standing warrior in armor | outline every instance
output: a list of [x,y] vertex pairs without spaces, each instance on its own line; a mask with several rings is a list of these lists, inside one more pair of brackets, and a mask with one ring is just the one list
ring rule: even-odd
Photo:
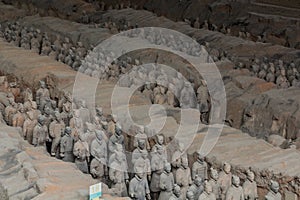
[[246,200],[254,200],[258,199],[257,186],[257,185],[255,181],[255,176],[253,172],[249,170],[247,170],[247,180],[244,182],[243,187],[244,195]]
[[118,124],[116,124],[116,127],[115,134],[110,137],[109,139],[108,146],[109,156],[110,156],[114,153],[117,148],[117,145],[121,145],[123,148],[124,150],[124,136],[122,134],[122,127]]
[[72,133],[72,129],[70,127],[66,127],[65,129],[65,133],[63,137],[61,138],[60,145],[60,157],[61,157],[63,161],[68,162],[74,162],[74,156],[73,152],[74,144],[74,139],[71,135]]
[[152,148],[151,152],[154,152],[159,149],[159,152],[160,150],[162,154],[161,155],[163,156],[164,160],[167,160],[167,153],[166,146],[164,144],[164,137],[161,133],[161,135],[157,135],[156,138],[156,143]]
[[180,186],[182,195],[185,196],[189,186],[190,185],[192,184],[191,173],[191,171],[188,165],[188,160],[183,158],[181,166],[176,172],[176,184]]
[[174,183],[174,177],[171,171],[171,165],[170,163],[166,163],[164,167],[164,171],[163,172],[160,176],[160,181],[159,185],[161,190],[161,192],[159,196],[159,200],[163,200],[168,199],[172,196],[172,194]]
[[194,178],[194,183],[189,187],[187,193],[192,192],[195,199],[198,200],[199,196],[201,195],[204,190],[202,179],[200,176],[196,175],[195,180]]
[[65,127],[65,125],[60,116],[59,112],[56,112],[55,115],[55,120],[50,123],[49,128],[49,133],[52,138],[51,152],[51,156],[56,156],[58,152],[59,148],[58,148],[60,143],[61,137],[63,134]]
[[45,124],[45,120],[44,116],[40,115],[38,118],[38,124],[34,127],[33,132],[33,139],[32,144],[35,146],[45,146],[46,139],[47,140],[49,140],[48,129]]
[[167,161],[164,154],[164,150],[163,148],[159,146],[158,148],[153,149],[151,155],[152,155],[151,162],[151,166],[152,174],[150,187],[152,198],[152,199],[157,200],[159,195],[160,189],[160,177],[163,171],[164,167],[164,166]]
[[211,179],[208,181],[211,185],[213,190],[213,192],[218,200],[219,198],[220,200],[221,189],[219,184],[218,181],[219,176],[218,171],[212,168],[210,170],[210,175]]
[[268,193],[265,197],[266,200],[281,200],[282,198],[281,194],[279,192],[279,186],[278,182],[274,181],[271,180],[270,185],[270,189]]
[[23,126],[23,132],[24,140],[25,138],[28,142],[28,143],[32,144],[33,136],[33,130],[36,124],[37,124],[37,120],[35,118],[33,113],[31,112],[27,112],[27,118],[24,123]]
[[207,180],[208,178],[207,171],[208,169],[207,164],[205,160],[205,157],[199,152],[197,152],[197,159],[194,163],[192,167],[192,179],[194,180],[196,175],[200,176],[203,180]]
[[126,165],[127,167],[126,159],[124,159],[124,156],[122,152],[118,152],[117,150],[115,158],[112,162],[110,166],[109,173],[109,177],[112,182],[112,186],[111,187],[114,192],[117,196],[124,197],[128,196],[127,195],[127,189],[126,185],[128,182],[129,177],[128,176],[127,169]]
[[19,104],[19,107],[17,113],[13,116],[12,121],[13,128],[14,127],[21,127],[22,129],[25,120],[25,116],[26,117],[24,112],[24,108],[22,104]]
[[107,145],[104,139],[103,140],[104,133],[103,131],[97,130],[96,131],[96,138],[92,141],[91,148],[91,155],[94,157],[92,161],[91,160],[90,170],[93,177],[98,178],[101,180],[104,180],[105,175],[107,175],[108,170],[107,165],[108,161],[107,156]]
[[82,136],[84,135],[79,135],[79,140],[74,144],[73,153],[75,157],[75,163],[78,168],[84,173],[89,173],[88,166],[89,161],[90,157],[89,147],[87,142],[86,142],[84,137]]
[[221,199],[224,200],[226,195],[226,193],[229,188],[232,184],[232,180],[231,165],[229,163],[225,162],[223,165],[223,171],[220,172],[218,182],[220,186],[221,192]]
[[169,199],[170,200],[182,200],[182,193],[180,188],[176,183],[173,188],[173,193]]
[[233,175],[232,178],[232,186],[230,187],[229,188],[226,194],[226,200],[244,200],[244,195],[242,187],[240,185],[240,180],[238,176]]
[[134,178],[130,181],[129,186],[129,195],[131,199],[138,200],[145,200],[145,199],[149,200],[151,199],[150,194],[150,192],[147,180],[145,179],[144,178],[144,170],[145,169],[137,167],[139,168],[135,169],[136,173]]
[[38,109],[42,112],[46,103],[46,99],[49,98],[50,98],[50,94],[48,88],[47,90],[46,85],[44,81],[40,81],[40,87],[37,91],[36,94],[36,100],[38,107]]
[[212,187],[209,182],[205,182],[204,187],[204,192],[199,196],[198,200],[216,200],[216,198],[213,192],[212,191]]
[[[185,152],[184,145],[183,143],[179,143],[178,146],[177,150],[173,153],[172,158],[172,163],[171,161],[172,166],[172,170],[173,174],[176,174],[176,170],[178,170],[182,165],[182,160],[184,159],[188,159],[187,157],[187,153]],[[176,181],[176,178],[175,179]]]
[[135,165],[136,160],[137,160],[141,157],[142,157],[143,152],[146,150],[145,147],[145,140],[143,139],[138,139],[138,143],[137,141],[138,145],[137,147],[132,153],[132,164]]
[[208,123],[209,111],[209,94],[206,82],[203,79],[201,83],[201,84],[197,90],[197,99],[199,107],[199,110],[201,114],[201,121],[204,123]]

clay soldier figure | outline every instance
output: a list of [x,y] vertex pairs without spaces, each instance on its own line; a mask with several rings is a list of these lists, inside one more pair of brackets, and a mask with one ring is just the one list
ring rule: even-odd
[[134,151],[132,153],[132,163],[134,167],[136,161],[137,160],[141,157],[142,157],[143,152],[145,149],[145,139],[138,139],[138,145]]
[[62,111],[64,106],[65,106],[67,112],[71,112],[71,111],[73,107],[72,108],[73,99],[71,93],[67,92],[65,92],[64,96],[64,100],[62,101],[59,109],[61,110],[59,111]]
[[38,117],[41,113],[37,108],[37,105],[35,101],[33,101],[31,105],[31,107],[29,111],[28,112],[33,114],[33,116],[36,120]]
[[[187,153],[185,152],[184,145],[183,143],[180,143],[179,142],[178,147],[174,153],[173,152],[172,159],[172,163],[171,161],[172,166],[172,170],[173,174],[176,174],[176,170],[179,169],[182,165],[182,160],[185,159],[187,160],[188,159],[187,157]],[[176,176],[175,179],[176,181]]]
[[208,168],[207,163],[205,161],[205,157],[199,152],[197,152],[197,159],[194,163],[192,167],[192,179],[194,180],[196,175],[200,176],[203,180],[207,180],[208,178],[207,172]]
[[200,29],[200,25],[199,18],[197,17],[195,22],[194,23],[194,28],[196,29]]
[[71,67],[76,71],[78,71],[80,67],[82,62],[81,63],[81,59],[80,56],[76,55],[75,58],[75,59]]
[[134,165],[134,169],[143,168],[144,170],[144,178],[150,182],[151,180],[151,166],[150,161],[148,157],[148,152],[145,150],[143,150],[142,153],[141,157],[140,157],[135,161]]
[[282,199],[282,195],[279,192],[279,186],[278,182],[271,180],[270,183],[270,189],[266,196],[265,197],[266,200],[280,200]]
[[203,80],[202,79],[201,84],[197,90],[197,98],[199,106],[199,110],[201,114],[201,121],[204,123],[208,123],[209,107],[209,94],[206,82]]
[[65,133],[63,137],[61,138],[60,145],[60,157],[61,157],[63,161],[68,162],[74,162],[74,156],[73,152],[74,144],[74,139],[71,135],[72,133],[72,129],[70,127],[66,127],[65,129]]
[[26,117],[24,112],[24,108],[22,104],[19,104],[19,107],[17,113],[13,116],[12,121],[13,128],[14,127],[19,127],[23,128],[23,123],[24,125],[25,119]]
[[25,105],[26,104],[28,104],[27,107],[31,107],[31,103],[33,100],[33,96],[32,92],[30,88],[26,88],[23,93],[23,98],[24,104],[23,104],[25,111],[27,111]]
[[28,142],[28,143],[32,144],[33,134],[33,130],[37,123],[37,121],[35,117],[34,119],[34,114],[31,112],[27,112],[27,118],[26,118],[24,123],[23,126],[23,132],[24,140],[25,138]]
[[176,105],[176,104],[175,91],[176,93],[175,87],[172,83],[169,83],[168,88],[168,90],[166,94],[168,106],[169,105],[173,107],[177,106]]
[[98,107],[100,106],[96,107],[95,112],[96,110],[96,115],[94,119],[97,120],[100,125],[103,125],[106,121],[106,119],[103,114],[103,110],[102,107]]
[[87,132],[81,133],[84,135],[85,139],[85,140],[89,145],[90,148],[91,146],[92,141],[96,138],[96,132],[95,125],[91,123],[86,123],[87,130],[85,131]]
[[209,182],[205,182],[204,187],[204,192],[199,196],[198,200],[216,200],[216,198],[213,192],[212,191],[212,187]]
[[188,189],[187,193],[190,192],[192,192],[195,199],[198,200],[199,196],[201,195],[204,190],[202,179],[200,176],[196,175],[196,176],[193,183]]
[[66,50],[63,48],[61,48],[59,53],[58,56],[58,60],[59,62],[63,62],[65,59],[66,55],[64,54],[66,54]]
[[268,72],[266,76],[266,80],[267,82],[271,82],[275,83],[275,68],[273,63],[269,63],[269,68]]
[[179,187],[176,183],[173,187],[173,192],[170,198],[168,199],[171,200],[182,200],[181,195],[182,197],[182,193],[180,187],[180,185]]
[[163,156],[164,160],[167,160],[167,153],[166,146],[164,144],[164,137],[161,133],[161,135],[157,135],[156,138],[156,143],[152,148],[151,152],[156,152],[154,151],[158,150],[160,151],[162,156]]
[[155,82],[156,82],[158,75],[158,71],[157,67],[158,68],[156,64],[154,64],[153,67],[148,74],[148,78],[150,82],[151,89],[153,90],[156,84]]
[[160,175],[162,174],[164,167],[164,166],[167,161],[164,155],[164,150],[162,146],[158,146],[158,147],[153,149],[152,151],[151,166],[152,174],[150,187],[152,198],[152,199],[157,200],[159,195],[160,189]]
[[51,43],[47,34],[48,33],[43,33],[42,40],[42,47],[45,46],[50,46],[51,44]]
[[32,144],[35,146],[46,146],[46,141],[48,141],[50,139],[48,133],[48,129],[45,124],[45,120],[44,116],[40,115],[38,118],[38,124],[34,127],[33,132],[33,139]]
[[145,148],[148,150],[150,150],[150,143],[149,145],[147,134],[145,132],[145,127],[141,126],[138,126],[137,128],[137,132],[134,138],[134,147],[138,147],[138,140],[141,139],[145,141]]
[[245,200],[254,200],[258,199],[257,186],[257,185],[254,179],[255,177],[253,172],[249,170],[247,170],[247,179],[244,183],[243,185],[243,189]]
[[143,200],[147,199],[149,200],[151,199],[150,194],[149,186],[147,181],[148,180],[144,179],[144,173],[145,173],[143,168],[139,168],[135,169],[136,172],[134,178],[130,181],[129,186],[129,196],[131,199],[138,200]]
[[127,189],[126,184],[128,183],[128,179],[127,166],[126,159],[124,159],[124,155],[120,152],[116,151],[116,155],[110,166],[109,173],[109,178],[112,182],[112,186],[111,187],[114,192],[117,196],[124,197],[128,196],[127,193]]
[[50,98],[50,94],[48,88],[47,90],[46,85],[44,81],[40,81],[40,88],[37,90],[36,95],[36,102],[38,106],[38,108],[41,112],[42,111],[45,105],[47,97],[48,98]]
[[[1,91],[6,93],[10,93],[10,89],[8,81],[6,76],[1,76],[1,80],[0,81],[1,81],[0,85],[0,89]],[[9,103],[11,103],[10,101]]]
[[15,46],[20,47],[21,37],[18,35],[14,35],[16,36],[12,36],[14,42],[13,43]]
[[80,18],[80,22],[84,24],[88,24],[89,22],[89,17],[84,9],[82,12],[82,16]]
[[52,114],[53,114],[53,111],[49,108],[46,107],[44,110],[44,115],[43,115],[45,119],[45,124],[49,131],[49,126],[51,122],[52,122],[54,118]]
[[286,77],[286,73],[285,69],[281,69],[280,71],[280,75],[277,77],[276,82],[277,87],[281,89],[285,89],[289,87],[290,85],[290,84],[287,79]]
[[120,144],[116,144],[116,148],[114,152],[109,156],[108,162],[108,166],[109,166],[115,161],[117,154],[118,151],[119,153],[120,156],[121,154],[124,164],[124,169],[122,170],[127,171],[128,171],[127,159],[125,154],[124,151],[124,147]]
[[210,170],[210,175],[211,179],[208,182],[211,184],[213,192],[218,200],[219,198],[220,200],[220,196],[221,190],[220,186],[218,182],[219,174],[218,176],[218,171],[212,168]]
[[[11,42],[13,42],[13,38],[12,35],[13,37],[13,32],[10,30],[6,30],[5,33],[5,37],[6,41],[10,43]],[[18,46],[19,48],[19,45]]]
[[230,164],[225,162],[223,166],[223,171],[220,172],[218,182],[220,186],[221,190],[221,199],[224,200],[225,198],[226,193],[228,189],[232,184],[232,177],[231,170],[231,166]]
[[77,42],[77,46],[78,46],[76,50],[77,54],[77,56],[78,54],[80,58],[84,58],[87,52],[86,48],[84,47],[82,42]]
[[72,66],[74,58],[75,58],[74,47],[71,47],[68,52],[67,56],[65,58],[64,63],[67,65]]
[[209,27],[209,23],[208,20],[205,20],[202,26],[203,29],[207,29],[208,31]]
[[132,83],[133,85],[131,78],[129,74],[126,74],[125,69],[127,69],[123,67],[120,69],[125,71],[121,73],[123,73],[123,74],[118,81],[119,86],[122,87],[129,87],[127,88],[131,87]]
[[188,191],[186,195],[186,200],[197,200],[199,199],[195,197],[193,192],[192,191]]
[[60,50],[62,46],[61,42],[60,37],[59,35],[56,35],[56,39],[53,43],[54,46],[56,47],[57,51],[61,51]]
[[55,45],[51,45],[51,52],[49,53],[49,57],[54,60],[58,60],[58,57],[59,51],[58,51],[56,46]]
[[117,148],[117,145],[120,144],[124,150],[124,136],[122,134],[122,127],[118,124],[116,124],[116,127],[115,134],[110,137],[109,140],[108,144],[109,156],[113,153],[114,153]]
[[153,99],[154,97],[153,103],[155,103],[155,97],[160,94],[161,94],[161,92],[160,87],[162,86],[157,85],[153,90]]
[[151,85],[150,82],[146,82],[144,89],[142,93],[152,102],[150,103],[154,103],[154,99],[153,92],[151,89]]
[[163,200],[168,199],[170,198],[172,194],[173,188],[175,182],[174,181],[174,177],[171,171],[171,164],[169,163],[165,163],[164,170],[162,174],[160,176],[160,180],[159,184],[160,188],[161,191],[159,196],[159,200]]
[[267,74],[267,71],[268,67],[266,63],[262,63],[260,67],[260,71],[259,71],[257,76],[259,77],[257,78],[264,79],[265,79]]
[[21,37],[21,39],[20,44],[21,42],[21,47],[25,49],[30,49],[30,41],[29,34],[27,34]]
[[191,171],[188,165],[188,160],[183,158],[181,166],[176,172],[176,184],[180,186],[181,188],[182,195],[185,196],[189,186],[190,185],[192,184],[191,173]]
[[52,48],[51,50],[51,44],[48,42],[42,44],[41,55],[43,55],[48,56],[51,52]]
[[107,156],[107,145],[104,139],[103,140],[104,133],[103,131],[97,130],[96,131],[96,139],[94,139],[91,145],[91,155],[94,157],[92,161],[91,160],[90,171],[91,173],[94,178],[97,178],[101,180],[102,182],[104,179],[105,175],[107,175],[107,165],[108,161]]
[[110,67],[109,78],[110,81],[114,81],[118,78],[120,73],[120,69],[118,65],[117,65],[114,61]]
[[226,194],[226,200],[244,200],[244,196],[242,187],[240,185],[240,180],[238,176],[233,175],[232,178],[232,186],[230,187],[229,188]]
[[220,31],[221,33],[226,34],[227,33],[226,26],[225,24],[222,24]]
[[65,128],[65,125],[61,118],[59,113],[57,111],[55,114],[55,120],[50,123],[49,128],[49,133],[52,138],[51,152],[51,156],[56,156],[58,152],[59,148],[60,140]]
[[91,123],[89,122],[91,122],[91,118],[89,109],[87,108],[86,103],[84,100],[80,100],[82,101],[79,101],[79,107],[78,109],[80,114],[80,118],[82,119],[84,126],[86,123],[87,122]]
[[62,48],[65,49],[66,52],[69,52],[69,50],[72,46],[70,42],[70,39],[67,37],[65,37],[65,40],[63,44],[62,43]]
[[108,123],[108,132],[109,136],[111,136],[115,134],[115,131],[117,120],[115,115],[111,115],[110,118],[109,122]]
[[17,112],[17,108],[18,104],[16,102],[15,104],[14,98],[9,98],[9,103],[11,104],[7,106],[4,110],[5,118],[4,118],[7,123],[7,124],[11,126],[13,122],[13,117]]
[[80,114],[79,110],[74,110],[74,115],[72,119],[70,119],[70,124],[69,122],[71,129],[72,127],[72,135],[76,141],[77,139],[78,141],[78,136],[84,132],[83,122],[81,118],[80,119]]
[[257,76],[258,71],[259,73],[260,65],[260,60],[257,58],[255,58],[252,65],[251,66],[252,74],[255,76]]
[[63,104],[63,110],[60,114],[62,119],[67,127],[68,125],[69,127],[69,123],[71,118],[70,108],[71,110],[71,105],[69,104]]
[[28,113],[32,113],[34,118],[35,119],[39,118],[38,117],[41,113],[42,112],[37,109],[37,105],[35,101],[34,101],[32,102],[31,103],[31,108],[29,108]]
[[79,140],[74,144],[73,153],[75,157],[75,163],[79,170],[83,172],[84,173],[89,173],[88,168],[88,164],[90,157],[89,147],[87,142],[86,142],[84,137],[81,133],[81,135],[79,135]]
[[36,31],[33,36],[34,36],[31,40],[31,49],[32,51],[37,53],[38,54],[40,53],[41,43],[41,42],[38,37],[38,33]]
[[196,100],[193,98],[194,94],[193,96],[193,91],[191,91],[191,87],[189,82],[185,82],[184,87],[181,92],[180,95],[180,104],[181,108],[185,109],[186,108],[194,108],[196,103]]

